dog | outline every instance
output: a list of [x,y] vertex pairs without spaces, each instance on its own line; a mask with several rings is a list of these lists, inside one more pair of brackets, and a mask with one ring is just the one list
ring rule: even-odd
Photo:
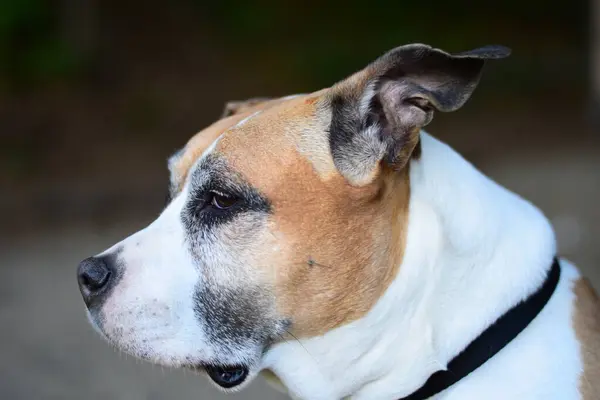
[[92,324],[104,338],[127,353],[158,364],[195,370],[226,391],[240,390],[261,373],[294,399],[445,399],[600,399],[600,311],[598,299],[590,284],[570,261],[557,257],[554,232],[546,217],[533,205],[490,180],[448,146],[422,130],[437,112],[450,112],[461,108],[475,90],[486,61],[508,57],[510,50],[500,45],[454,54],[420,43],[394,48],[358,72],[327,89],[308,94],[228,103],[221,119],[192,137],[168,162],[170,200],[155,222],[98,255],[80,262],[77,279]]

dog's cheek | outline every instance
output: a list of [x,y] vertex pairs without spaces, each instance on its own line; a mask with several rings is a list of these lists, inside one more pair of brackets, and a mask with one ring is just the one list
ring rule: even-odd
[[[194,308],[195,314],[204,330],[208,341],[219,349],[227,356],[240,356],[240,351],[244,353],[244,348],[253,349],[260,347],[271,339],[276,330],[274,325],[272,309],[273,300],[269,293],[258,287],[253,287],[233,289],[229,288],[209,286],[198,287],[194,297],[195,301]],[[248,354],[254,358],[256,354]]]
[[194,298],[194,308],[195,314],[209,342],[223,357],[246,357],[250,360],[256,360],[265,345],[274,340],[285,331],[286,322],[276,313],[275,286],[275,271],[273,265],[279,261],[273,256],[278,248],[275,242],[275,236],[269,230],[265,219],[248,219],[228,227],[221,227],[220,232],[214,232],[214,241],[204,243],[203,250],[201,279],[196,287]]
[[241,216],[230,223],[214,229],[197,244],[192,251],[201,268],[200,272],[206,285],[215,286],[238,291],[259,286],[263,292],[268,291],[274,283],[276,271],[276,267],[280,262],[278,255],[280,246],[277,242],[277,234],[270,231],[268,216],[257,214],[250,214]]

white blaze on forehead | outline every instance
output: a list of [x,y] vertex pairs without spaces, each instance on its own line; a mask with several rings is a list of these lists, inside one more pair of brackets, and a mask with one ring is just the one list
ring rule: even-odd
[[259,110],[238,122],[237,124],[230,128],[224,131],[206,148],[200,157],[195,161],[194,166],[190,169],[190,173],[186,176],[192,176],[197,169],[201,162],[205,158],[214,151],[218,143],[223,137],[227,133],[232,129],[238,128],[247,122],[247,121],[261,113],[262,111]]
[[235,128],[239,127],[246,123],[249,120],[257,115],[261,113],[260,109],[259,111],[254,112],[254,113],[238,122],[234,127]]
[[222,133],[221,135],[216,138],[205,150],[199,158],[199,160],[201,160],[205,159],[208,155],[212,153],[216,147],[217,143],[219,142],[223,135]]
[[282,98],[282,100],[289,100],[299,97],[306,95],[304,94],[295,94],[293,95],[289,95]]
[[210,154],[214,151],[218,143],[223,136],[224,132],[209,145],[198,159],[194,164],[187,175],[187,181],[182,192],[189,193],[189,185],[190,177],[195,175],[198,176],[197,171],[202,160],[204,160]]

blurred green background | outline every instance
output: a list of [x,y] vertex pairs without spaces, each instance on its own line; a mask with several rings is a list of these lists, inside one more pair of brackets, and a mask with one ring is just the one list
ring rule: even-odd
[[[279,1],[211,2],[184,0],[166,2],[119,0],[0,0],[0,318],[0,397],[8,399],[101,399],[222,398],[204,382],[181,372],[163,371],[115,354],[88,328],[74,278],[78,260],[100,251],[153,219],[161,208],[167,185],[166,158],[192,135],[220,116],[225,101],[314,91],[333,84],[397,45],[420,41],[454,52],[489,44],[503,44],[514,49],[511,58],[489,64],[478,91],[460,112],[437,116],[427,131],[449,143],[495,180],[538,204],[555,225],[561,253],[580,264],[597,286],[600,281],[600,248],[596,245],[600,232],[600,152],[593,98],[600,85],[593,54],[600,54],[591,2],[547,0],[487,2],[465,1]],[[237,399],[281,399],[259,382]]]

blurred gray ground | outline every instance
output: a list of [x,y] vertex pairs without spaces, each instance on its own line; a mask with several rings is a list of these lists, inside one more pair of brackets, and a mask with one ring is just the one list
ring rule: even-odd
[[[69,207],[45,225],[3,237],[0,246],[0,384],[1,399],[216,399],[225,398],[206,381],[183,371],[171,371],[140,362],[111,350],[88,326],[75,280],[75,269],[78,261],[102,250],[151,221],[161,206],[155,201],[165,182],[155,182],[147,186],[148,192],[129,193],[124,189],[129,176],[145,174],[130,161],[126,166],[131,171],[103,185],[96,184],[95,190],[83,195],[72,186],[65,202]],[[493,127],[498,134],[480,135],[455,133],[465,131],[457,125],[449,127],[455,134],[444,138],[445,130],[439,126],[431,130],[458,148],[482,170],[504,185],[537,204],[553,222],[559,240],[560,252],[578,264],[584,273],[590,276],[595,286],[600,288],[600,247],[597,240],[600,235],[600,160],[597,142],[584,135],[573,137],[573,127],[559,126],[534,129],[535,123],[513,125],[509,122],[500,122]],[[229,398],[246,399],[279,399],[283,398],[259,380],[244,392]],[[93,207],[94,201],[106,202],[104,195],[116,188],[121,190],[109,204],[112,209],[86,217],[83,210]],[[28,200],[44,201],[38,194],[21,200],[25,206]],[[61,215],[70,215],[70,224],[61,224]],[[483,124],[471,117],[475,130]],[[12,220],[18,220],[20,213],[15,209]],[[139,199],[149,198],[147,208]],[[163,166],[163,160],[156,160],[156,165]],[[30,215],[36,211],[31,206]]]

